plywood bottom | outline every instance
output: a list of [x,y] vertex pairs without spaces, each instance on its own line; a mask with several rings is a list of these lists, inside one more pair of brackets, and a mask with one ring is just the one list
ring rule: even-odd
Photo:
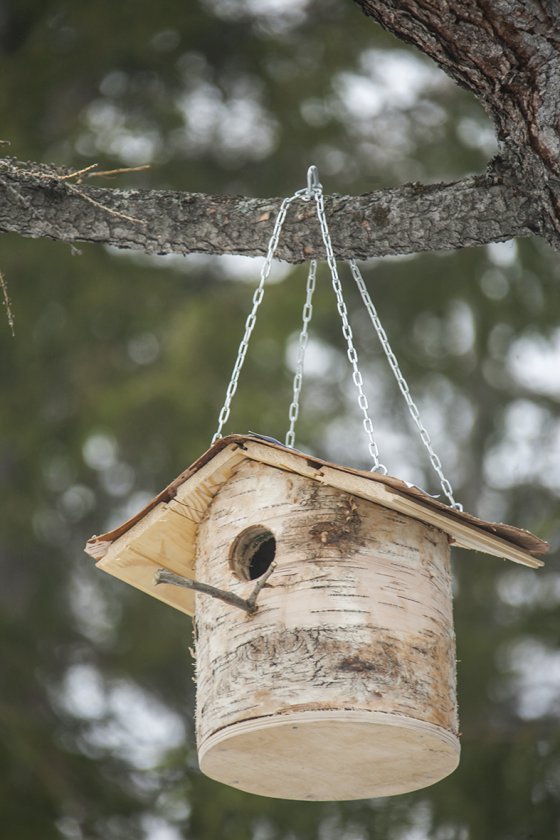
[[244,791],[265,796],[297,800],[337,801],[379,797],[409,792],[433,784],[451,773],[459,765],[460,743],[453,734],[440,727],[400,715],[346,711],[309,711],[255,719],[229,726],[209,737],[198,749],[201,771],[213,779]]

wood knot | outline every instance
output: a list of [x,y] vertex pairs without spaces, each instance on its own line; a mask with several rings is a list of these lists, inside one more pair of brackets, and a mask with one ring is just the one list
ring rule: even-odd
[[353,498],[347,497],[336,506],[340,512],[336,519],[317,523],[311,527],[309,533],[314,539],[318,539],[321,544],[326,545],[334,545],[344,540],[351,539],[357,535],[360,523],[360,516],[357,509],[357,504]]

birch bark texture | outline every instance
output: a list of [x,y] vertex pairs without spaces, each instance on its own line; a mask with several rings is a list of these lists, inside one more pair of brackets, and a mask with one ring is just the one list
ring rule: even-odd
[[455,648],[447,535],[432,526],[296,474],[247,461],[215,497],[199,530],[196,551],[196,578],[246,597],[255,582],[242,579],[238,549],[258,533],[272,535],[267,556],[278,565],[259,597],[259,610],[252,617],[219,600],[196,594],[197,740],[201,770],[210,777],[248,792],[287,799],[340,800],[392,795],[424,787],[453,772],[459,761],[455,674]]

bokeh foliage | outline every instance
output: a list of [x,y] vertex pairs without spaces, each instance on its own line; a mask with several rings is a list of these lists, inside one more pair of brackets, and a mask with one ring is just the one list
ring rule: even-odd
[[[552,373],[560,361],[558,258],[539,241],[371,262],[364,269],[378,308],[459,498],[475,513],[532,528],[553,544],[547,570],[536,573],[481,556],[455,555],[456,605],[463,757],[457,773],[432,788],[392,799],[339,803],[288,803],[237,793],[199,775],[193,739],[189,620],[95,570],[82,551],[85,539],[129,515],[208,447],[248,310],[259,262],[216,258],[151,258],[91,247],[3,237],[0,266],[9,284],[16,321],[16,337],[0,322],[1,382],[0,641],[3,667],[0,700],[0,819],[5,836],[26,840],[119,838],[265,840],[423,840],[524,840],[557,836],[560,826],[559,653],[558,497],[560,493],[560,388]],[[491,126],[472,97],[455,87],[435,67],[373,25],[347,0],[284,2],[249,0],[72,3],[62,0],[0,2],[1,134],[15,157],[81,167],[95,161],[105,168],[151,163],[152,169],[103,183],[257,195],[285,195],[304,184],[307,165],[317,163],[326,191],[358,193],[411,180],[438,181],[481,170],[494,150]],[[283,267],[267,290],[228,429],[284,436],[297,332],[304,294],[305,269]],[[298,440],[301,447],[347,463],[365,465],[366,450],[328,275],[320,271]],[[383,459],[392,472],[438,492],[367,320],[346,277],[345,288]]]

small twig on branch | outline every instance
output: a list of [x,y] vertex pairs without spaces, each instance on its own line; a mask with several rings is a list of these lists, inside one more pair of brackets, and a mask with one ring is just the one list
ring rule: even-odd
[[8,322],[13,337],[15,337],[15,327],[14,325],[15,321],[12,307],[5,278],[0,270],[0,287],[2,292],[3,302],[6,310]]
[[65,184],[69,190],[94,206],[113,216],[135,223],[143,225],[147,224],[146,221],[123,213],[108,207],[82,192],[77,185]]
[[[148,167],[139,167],[123,168],[101,172],[93,172],[100,164],[94,163],[83,168],[62,174],[53,167],[46,165],[41,166],[32,164],[24,166],[5,159],[0,162],[9,175],[24,176],[28,175],[42,181],[63,184],[70,193],[78,196],[95,207],[112,216],[136,224],[144,226],[148,224],[146,220],[127,214],[108,206],[96,200],[82,190],[79,185],[83,183],[84,177],[89,177],[93,175],[101,175],[123,173],[130,171],[138,171]],[[77,180],[75,184],[69,183],[73,179]]]
[[151,168],[151,164],[142,165],[133,167],[126,167],[107,170],[94,171],[86,173],[88,178],[97,177],[107,177],[116,175],[132,173],[145,171]]
[[258,580],[249,598],[244,599],[231,592],[182,576],[165,569],[159,569],[154,576],[154,581],[156,585],[163,583],[182,587],[203,593],[243,610],[249,614],[257,612],[257,599],[259,594],[276,567],[276,563],[272,562],[266,572]]
[[77,171],[73,171],[65,175],[57,176],[59,181],[65,181],[74,178],[78,178],[86,173],[90,173],[92,169],[94,169],[99,165],[96,163],[94,163],[82,169]]

